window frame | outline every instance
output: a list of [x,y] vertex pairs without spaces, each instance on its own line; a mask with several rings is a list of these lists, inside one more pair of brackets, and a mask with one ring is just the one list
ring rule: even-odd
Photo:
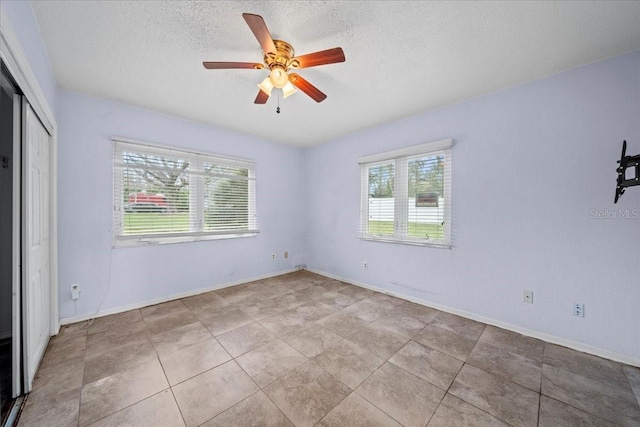
[[[449,138],[410,147],[376,154],[360,158],[358,162],[360,166],[361,182],[360,211],[360,223],[358,237],[363,240],[451,249],[451,148],[453,144],[453,139]],[[409,190],[407,185],[397,186],[398,181],[403,184],[408,184],[408,165],[411,160],[443,152],[445,159],[444,163],[443,210],[443,239],[418,238],[408,235],[408,212]],[[394,204],[394,231],[392,235],[369,233],[369,168],[392,163],[394,167],[394,190],[393,194]]]
[[[203,241],[235,238],[254,237],[259,233],[257,220],[256,199],[256,187],[255,162],[251,160],[225,156],[182,148],[152,143],[121,137],[112,137],[113,151],[112,163],[113,179],[112,191],[113,215],[112,219],[113,229],[112,235],[114,248]],[[125,204],[122,194],[122,184],[124,180],[124,170],[123,155],[126,151],[131,152],[178,158],[189,160],[189,167],[195,166],[197,170],[188,170],[190,195],[189,200],[190,232],[160,232],[140,234],[123,234],[124,224]],[[230,229],[226,230],[210,231],[205,230],[205,202],[206,195],[204,179],[204,163],[210,163],[247,169],[248,195],[248,226],[247,230]],[[191,192],[196,193],[191,197]]]

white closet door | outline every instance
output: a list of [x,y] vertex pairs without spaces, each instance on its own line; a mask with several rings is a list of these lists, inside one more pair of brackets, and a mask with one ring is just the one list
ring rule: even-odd
[[36,371],[43,356],[50,337],[50,242],[49,218],[50,182],[49,164],[50,150],[50,136],[28,103],[23,101],[23,227],[23,299],[24,321],[23,326],[25,350],[25,372],[26,392],[30,391]]

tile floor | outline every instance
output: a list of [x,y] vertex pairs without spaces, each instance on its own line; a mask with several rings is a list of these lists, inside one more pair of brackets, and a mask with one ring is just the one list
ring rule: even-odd
[[303,271],[105,317],[64,327],[51,341],[22,414],[19,426],[296,426],[612,426],[640,426],[640,370],[419,305]]

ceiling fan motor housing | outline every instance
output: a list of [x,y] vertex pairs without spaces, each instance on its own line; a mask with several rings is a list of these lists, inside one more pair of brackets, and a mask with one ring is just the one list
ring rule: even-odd
[[292,45],[282,40],[273,40],[276,49],[276,53],[270,52],[264,53],[264,61],[268,68],[272,69],[276,67],[281,67],[286,71],[290,68],[298,68],[300,63],[296,60],[293,60],[295,53]]

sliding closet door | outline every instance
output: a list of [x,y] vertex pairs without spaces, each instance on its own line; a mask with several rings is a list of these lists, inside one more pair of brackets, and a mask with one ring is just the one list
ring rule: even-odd
[[36,371],[45,351],[50,335],[50,243],[49,210],[50,188],[50,136],[28,103],[23,100],[23,216],[23,293],[25,361],[25,392],[30,391]]

